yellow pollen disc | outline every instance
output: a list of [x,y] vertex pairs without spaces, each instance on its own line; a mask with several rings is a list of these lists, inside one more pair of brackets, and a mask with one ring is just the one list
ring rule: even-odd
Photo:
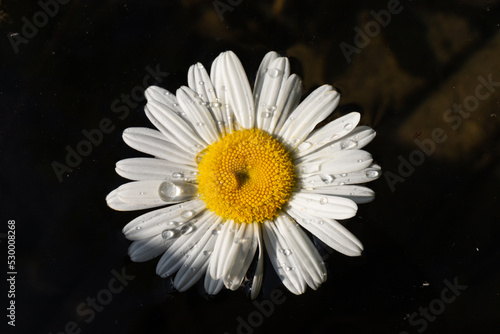
[[288,200],[290,196],[295,183],[295,176],[294,167],[290,155],[281,143],[265,132],[257,129],[240,130],[227,135],[204,150],[198,166],[198,192],[209,210],[226,219],[231,219],[241,223],[261,222],[265,220],[275,218],[278,212]]

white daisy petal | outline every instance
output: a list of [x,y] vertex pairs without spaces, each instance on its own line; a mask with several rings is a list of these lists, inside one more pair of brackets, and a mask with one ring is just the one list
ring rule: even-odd
[[315,216],[336,219],[347,219],[353,217],[357,211],[357,206],[355,202],[347,198],[313,193],[308,193],[301,191],[294,194],[290,200],[289,203],[292,208],[305,212]]
[[234,291],[239,287],[254,257],[258,242],[255,238],[254,228],[254,224],[241,223],[234,237],[233,243],[226,257],[223,271],[224,271],[223,279],[226,287],[227,288]]
[[306,288],[306,283],[299,270],[297,270],[297,263],[295,254],[284,255],[290,248],[287,241],[280,233],[273,221],[265,221],[263,224],[263,234],[266,250],[270,260],[275,270],[285,286],[293,293],[297,295],[302,294]]
[[[223,70],[223,58],[224,53],[222,53],[212,62],[211,72],[210,76],[217,96],[217,100],[210,103],[212,109],[218,109],[223,119],[223,123],[224,127],[227,132],[231,132],[235,129],[234,122],[234,113],[232,107],[228,103],[227,96],[228,92],[227,88],[229,84]],[[218,113],[215,110],[214,113]]]
[[250,87],[246,74],[240,61],[232,51],[229,51],[221,54],[222,58],[219,64],[222,75],[226,84],[227,96],[227,103],[231,106],[239,126],[245,129],[249,129],[254,126],[255,118],[254,104]]
[[301,193],[307,194],[309,193],[313,193],[347,198],[353,201],[357,204],[361,204],[371,202],[375,197],[374,191],[369,188],[355,185],[345,185],[343,186],[325,186],[311,189],[305,188],[305,190],[301,190]]
[[179,269],[190,256],[189,251],[194,247],[196,247],[198,243],[218,218],[212,213],[208,211],[203,212],[198,219],[193,219],[182,226],[179,237],[174,242],[166,251],[160,259],[157,265],[156,270],[157,274],[162,277],[167,277],[172,275],[179,270]]
[[145,92],[145,96],[148,101],[156,101],[162,104],[166,108],[176,113],[180,113],[183,111],[180,107],[177,100],[176,96],[169,91],[160,87],[156,86],[149,86]]
[[340,94],[329,85],[323,85],[310,94],[303,102],[299,104],[286,121],[277,136],[291,149],[295,149],[305,139],[318,123],[325,119],[336,107],[338,105],[340,98]]
[[[374,130],[368,127],[364,126],[357,127],[348,134],[341,138],[332,142],[316,151],[303,156],[298,159],[297,162],[317,160],[335,153],[335,152],[353,150],[358,150],[367,145],[374,138],[376,134]],[[307,142],[307,140],[302,144],[301,145]]]
[[204,101],[211,112],[213,118],[216,122],[219,134],[224,134],[225,132],[223,121],[224,121],[216,91],[208,74],[205,68],[200,62],[196,64],[191,66],[188,73],[188,86],[194,91],[199,94],[199,97]]
[[178,146],[168,141],[164,135],[159,131],[147,128],[127,128],[123,133],[123,140],[131,147],[139,151],[165,160],[196,167],[195,154],[189,153],[183,150]]
[[192,153],[196,153],[202,150],[208,144],[196,134],[189,124],[178,115],[171,111],[162,107],[161,104],[155,101],[150,101],[145,108],[146,114],[152,123],[166,136],[168,140],[187,151]]
[[277,134],[281,130],[291,111],[295,109],[298,104],[299,104],[302,92],[302,82],[300,78],[296,75],[292,73],[286,80],[281,88],[276,105],[276,109],[267,128],[263,129],[271,134]]
[[292,207],[293,208],[286,210],[302,227],[310,232],[330,247],[339,252],[348,256],[359,256],[363,249],[361,242],[349,231],[335,220],[309,214],[310,213],[298,210]]
[[224,284],[223,279],[217,279],[213,278],[210,274],[210,268],[211,270],[210,264],[210,260],[207,268],[204,283],[204,287],[206,292],[210,295],[215,295],[219,292],[221,291],[224,286]]
[[305,189],[336,186],[340,186],[350,184],[357,184],[369,182],[378,179],[381,175],[381,167],[375,164],[372,164],[366,168],[352,172],[336,174],[323,174],[319,173],[309,174],[300,178],[301,187]]
[[290,249],[283,251],[284,255],[288,256],[295,252],[297,261],[301,267],[303,276],[309,286],[315,290],[326,280],[327,273],[325,265],[319,253],[314,245],[307,235],[302,230],[287,214],[281,214],[275,221],[277,228],[290,245]]
[[283,57],[275,59],[272,63],[271,62],[263,79],[262,88],[258,101],[256,101],[255,105],[257,109],[256,118],[256,127],[264,130],[268,129],[275,112],[277,108],[276,104],[277,104],[279,94],[282,86],[286,81],[289,76],[290,66],[287,58]]
[[271,51],[266,54],[261,62],[257,71],[256,77],[253,90],[254,104],[256,106],[258,106],[258,102],[260,98],[262,92],[264,79],[267,73],[267,71],[271,64],[275,59],[279,58],[279,53]]
[[118,197],[118,189],[115,189],[107,195],[106,200],[108,206],[113,209],[119,211],[130,211],[146,209],[152,207],[148,204],[143,204],[137,203],[125,202]]
[[186,117],[200,136],[202,138],[209,144],[210,144],[218,140],[219,134],[213,117],[206,105],[205,101],[200,98],[196,92],[187,87],[183,86],[177,90],[177,97],[182,109],[186,112]]
[[308,174],[332,174],[347,173],[364,169],[371,165],[373,160],[371,156],[368,152],[361,150],[349,150],[345,151],[340,151],[328,154],[317,156],[315,160],[308,160],[298,163],[296,166],[300,172],[302,177],[310,176]]
[[131,158],[117,161],[116,173],[125,178],[132,180],[146,180],[177,179],[181,179],[191,181],[196,181],[197,175],[197,169],[193,167],[156,158]]
[[262,283],[263,277],[263,263],[264,265],[263,247],[264,247],[262,239],[261,224],[254,222],[254,238],[256,238],[258,243],[258,249],[257,264],[255,272],[252,281],[250,296],[252,300],[256,298],[260,291]]
[[360,118],[360,114],[356,112],[352,112],[339,118],[312,132],[296,149],[296,157],[301,157],[315,151],[323,146],[324,146],[343,137],[354,129],[359,122]]
[[[205,209],[205,203],[200,200],[193,200],[146,213],[134,219],[125,226],[122,231],[127,239],[132,240],[137,240],[149,238],[160,234],[165,231],[165,236],[175,237],[175,235],[167,231],[180,228],[181,228],[184,223],[191,219]],[[171,231],[175,233],[177,231]]]
[[[135,181],[123,184],[107,196],[110,200],[115,196],[120,203],[128,203],[132,207],[136,206],[136,209],[128,209],[131,210],[135,210],[147,208],[151,208],[165,205],[171,203],[175,203],[175,201],[170,202],[166,202],[160,197],[159,190],[160,184],[164,181],[160,180],[148,180],[144,181]],[[122,208],[113,207],[114,209],[122,211],[127,211]],[[108,206],[114,202],[108,200]]]
[[219,279],[223,277],[224,273],[224,266],[227,255],[229,251],[234,240],[236,229],[237,231],[237,224],[233,220],[225,222],[218,238],[212,255],[210,261],[210,270],[209,274],[215,279]]
[[174,287],[181,292],[186,290],[198,281],[206,272],[209,262],[210,256],[213,250],[218,235],[214,232],[222,219],[217,218],[216,222],[213,223],[199,241],[185,256],[189,255],[182,266],[177,273],[174,280]]
[[132,261],[137,262],[143,262],[148,261],[160,255],[170,247],[174,240],[172,239],[166,239],[160,234],[153,237],[141,240],[135,241],[131,244],[128,250],[128,253]]

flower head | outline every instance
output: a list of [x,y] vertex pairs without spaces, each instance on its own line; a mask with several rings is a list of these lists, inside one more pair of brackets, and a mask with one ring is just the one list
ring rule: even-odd
[[[219,55],[212,64],[210,76],[201,64],[192,65],[188,74],[188,87],[180,87],[175,94],[153,85],[146,90],[146,114],[158,130],[143,128],[129,128],[124,131],[123,138],[129,146],[155,157],[126,159],[118,162],[116,168],[118,174],[132,181],[117,188],[107,196],[108,205],[113,209],[125,211],[163,207],[139,216],[124,227],[123,232],[127,238],[134,241],[128,250],[132,260],[140,262],[162,255],[157,266],[157,273],[163,277],[174,275],[174,288],[185,291],[204,276],[205,289],[210,294],[216,294],[224,287],[236,291],[248,277],[251,287],[251,298],[257,297],[262,282],[264,250],[283,283],[292,293],[302,294],[308,286],[315,289],[326,280],[326,269],[322,259],[305,230],[334,249],[349,256],[359,256],[363,249],[361,242],[336,220],[354,217],[358,204],[370,201],[374,198],[373,190],[359,185],[380,177],[380,167],[372,163],[371,155],[360,149],[374,139],[375,133],[370,127],[358,126],[360,115],[354,112],[339,118],[318,129],[316,125],[332,113],[339,101],[339,93],[328,85],[321,86],[300,103],[302,81],[290,71],[288,60],[274,52],[267,53],[259,68],[253,92],[239,59],[230,51]],[[248,272],[253,261],[255,269]]]

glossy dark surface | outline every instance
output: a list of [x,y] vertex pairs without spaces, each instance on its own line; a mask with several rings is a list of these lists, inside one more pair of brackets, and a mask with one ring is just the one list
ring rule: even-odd
[[[498,331],[500,308],[500,239],[498,186],[500,182],[500,18],[498,1],[403,1],[399,4],[383,1],[158,1],[72,1],[54,6],[44,10],[37,2],[2,1],[0,5],[0,66],[1,259],[7,261],[7,221],[16,220],[16,327],[7,326],[7,317],[1,314],[3,333],[403,333],[490,333]],[[196,287],[184,293],[172,293],[168,281],[155,275],[156,260],[133,264],[126,253],[130,242],[123,237],[121,228],[140,213],[112,211],[105,203],[105,195],[125,181],[114,172],[115,161],[141,155],[123,144],[120,133],[129,126],[151,126],[143,112],[142,86],[152,84],[151,71],[161,80],[159,85],[173,92],[186,81],[188,66],[199,61],[208,68],[220,51],[234,50],[243,63],[251,82],[264,54],[272,49],[291,58],[292,69],[303,78],[305,94],[327,82],[342,91],[341,104],[331,119],[351,111],[361,112],[361,123],[375,128],[378,137],[366,148],[383,169],[384,176],[368,185],[378,194],[374,202],[360,206],[356,217],[343,222],[363,243],[366,251],[357,259],[334,253],[327,258],[328,281],[319,289],[297,297],[286,291],[267,261],[262,293],[254,303],[242,291],[224,291],[210,300]],[[66,154],[86,140],[85,134],[101,127],[102,138],[97,135],[89,153],[59,178],[54,171],[54,162],[65,164]],[[1,308],[6,314],[8,287],[2,286]],[[9,271],[2,265],[2,278]],[[365,28],[373,29],[363,38]]]

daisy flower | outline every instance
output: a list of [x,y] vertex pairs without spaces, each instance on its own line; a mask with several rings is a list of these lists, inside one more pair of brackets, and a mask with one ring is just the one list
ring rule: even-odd
[[308,287],[316,289],[328,278],[325,264],[309,235],[314,236],[330,247],[348,256],[359,256],[363,249],[361,242],[336,220],[352,218],[357,212],[357,204],[371,201],[374,197],[374,191],[359,185],[380,177],[380,167],[372,163],[371,155],[361,149],[375,137],[375,131],[366,126],[357,126],[361,116],[354,111],[315,130],[316,125],[330,115],[339,103],[340,95],[331,85],[322,85],[300,103],[302,90],[300,77],[290,73],[289,61],[275,52],[267,53],[259,67],[253,92],[241,63],[232,51],[220,54],[213,62],[210,75],[201,63],[191,66],[188,73],[188,86],[180,87],[175,94],[153,85],[145,91],[147,102],[145,113],[157,130],[146,128],[127,128],[122,137],[131,148],[153,156],[120,160],[116,166],[117,174],[132,181],[120,186],[107,196],[107,204],[115,210],[126,211],[163,207],[139,216],[124,227],[123,232],[132,243],[129,249],[131,259],[138,262],[146,261],[161,255],[155,272],[162,277],[174,276],[174,287],[181,292],[188,289],[204,276],[204,287],[209,295],[217,294],[223,287],[236,291],[244,282],[249,285],[251,298],[255,298],[261,288],[265,252],[284,285],[294,294],[302,294]]

